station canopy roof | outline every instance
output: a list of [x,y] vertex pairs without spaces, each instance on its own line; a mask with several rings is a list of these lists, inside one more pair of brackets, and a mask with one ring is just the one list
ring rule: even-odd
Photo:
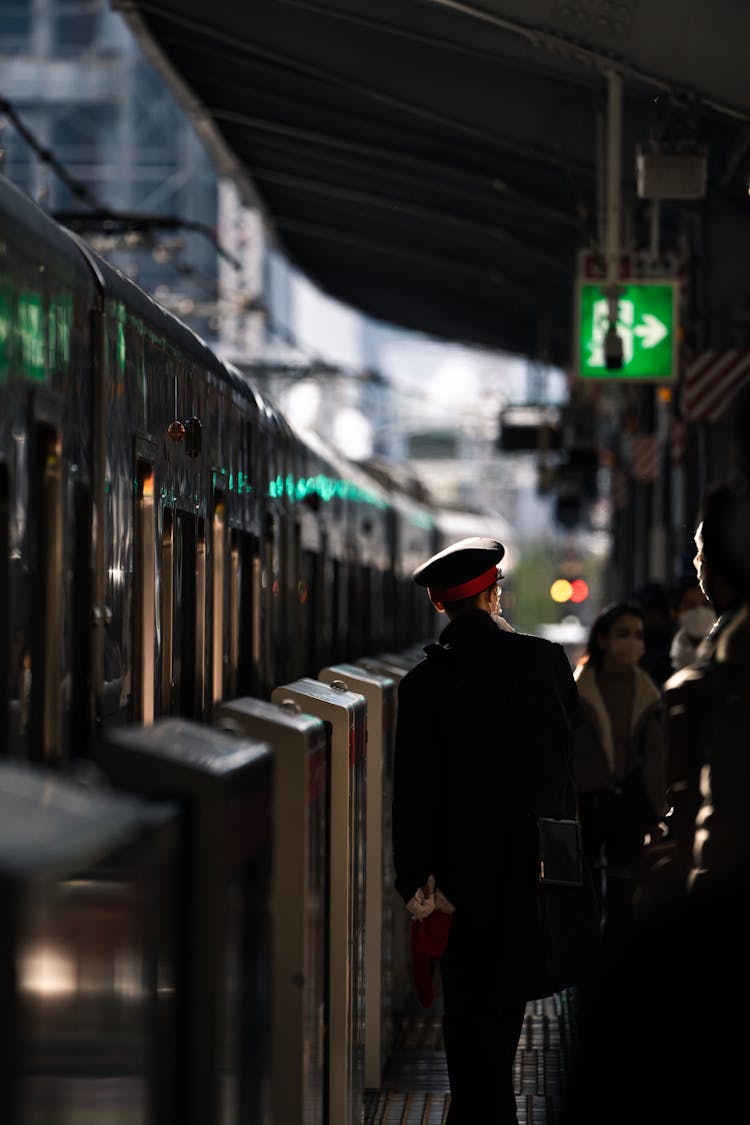
[[[329,0],[113,0],[188,106],[223,167],[265,211],[278,247],[323,291],[375,318],[454,340],[566,363],[569,357],[577,250],[600,244],[609,70],[623,76],[622,187],[624,203],[636,200],[635,146],[675,153],[709,152],[707,199],[661,206],[661,238],[667,245],[680,207],[748,208],[750,161],[750,84],[747,80],[750,37],[750,4],[723,0]],[[631,239],[648,246],[648,206],[644,199],[629,209]]]

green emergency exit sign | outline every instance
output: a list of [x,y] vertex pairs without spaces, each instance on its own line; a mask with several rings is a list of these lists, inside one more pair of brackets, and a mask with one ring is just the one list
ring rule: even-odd
[[619,282],[621,289],[618,305],[617,331],[623,342],[623,363],[620,369],[608,369],[605,362],[604,340],[609,324],[609,305],[602,283],[578,281],[577,286],[577,307],[576,372],[581,378],[596,379],[650,381],[676,380],[676,310],[677,282],[661,280],[644,282]]

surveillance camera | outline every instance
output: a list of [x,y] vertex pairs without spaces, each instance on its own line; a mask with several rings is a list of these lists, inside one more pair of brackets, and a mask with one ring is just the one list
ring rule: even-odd
[[615,327],[612,324],[607,331],[604,340],[604,356],[606,368],[612,370],[618,370],[622,368],[623,364],[623,345],[622,338],[619,336]]

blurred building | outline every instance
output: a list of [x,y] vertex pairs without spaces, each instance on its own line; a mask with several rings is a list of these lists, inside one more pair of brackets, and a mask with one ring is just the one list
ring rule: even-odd
[[[0,9],[1,139],[0,171],[199,333],[227,360],[242,368],[294,423],[316,430],[344,456],[363,463],[400,465],[402,481],[454,510],[496,512],[512,527],[515,543],[542,541],[553,545],[559,533],[588,535],[606,523],[606,512],[597,511],[596,468],[581,487],[575,468],[545,442],[545,429],[538,427],[518,445],[511,440],[513,408],[550,410],[559,421],[570,394],[564,373],[526,360],[440,341],[374,321],[322,293],[289,263],[265,222],[262,209],[219,174],[200,136],[201,120],[191,120],[116,12],[103,0],[7,0]],[[557,477],[567,471],[575,499],[565,499]]]
[[[77,230],[106,257],[208,338],[217,330],[217,251],[212,237],[217,225],[217,176],[197,132],[135,42],[120,16],[110,10],[106,0],[7,0],[0,8],[0,94],[4,100],[0,171],[46,209]],[[165,225],[117,223],[111,215],[130,216],[161,216]]]

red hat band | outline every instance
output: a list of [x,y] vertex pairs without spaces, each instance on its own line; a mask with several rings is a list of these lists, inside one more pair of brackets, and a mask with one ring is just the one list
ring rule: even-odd
[[431,587],[426,588],[431,601],[444,602],[458,601],[472,596],[486,589],[497,580],[498,567],[494,564],[490,569],[467,582],[450,587],[441,588]]

